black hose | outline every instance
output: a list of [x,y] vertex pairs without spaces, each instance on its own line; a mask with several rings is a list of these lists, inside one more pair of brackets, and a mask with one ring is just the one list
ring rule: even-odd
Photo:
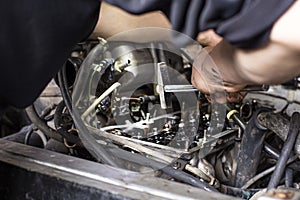
[[283,147],[279,158],[277,162],[275,170],[271,177],[271,179],[268,185],[267,189],[269,190],[273,189],[277,187],[284,172],[287,162],[295,143],[296,137],[298,136],[300,125],[300,115],[298,112],[294,112],[291,118],[287,140],[285,142]]
[[57,129],[63,126],[64,125],[63,122],[63,111],[65,107],[65,104],[63,100],[57,105],[57,107],[54,114],[54,125],[56,129]]
[[287,188],[292,187],[293,187],[293,182],[294,178],[293,177],[294,173],[293,169],[289,168],[287,168],[285,172],[285,185]]
[[[43,119],[47,117],[45,116],[48,116],[55,107],[54,103],[53,105],[50,105],[45,108],[41,111],[41,116],[38,118]],[[29,143],[29,141],[34,131],[33,124],[31,124],[29,128],[29,129],[25,135],[24,142],[24,144],[28,145]]]
[[[246,182],[244,186],[243,185],[242,189],[246,189],[248,188],[257,181],[262,178],[274,171],[276,166],[273,166],[263,171],[256,175]],[[295,157],[291,157],[287,162],[287,164],[290,164],[294,162],[297,158],[297,156],[293,156]]]
[[[289,167],[286,168],[285,173],[285,186],[288,187],[292,187],[293,185],[293,174],[294,170],[291,166],[290,164]],[[274,148],[270,145],[266,143],[265,142],[264,149],[271,157],[272,157],[277,160],[279,159],[280,155],[275,148]]]
[[168,166],[161,169],[160,170],[167,175],[168,175],[177,180],[188,184],[205,190],[208,191],[215,192],[219,192],[219,191],[207,183],[196,178],[191,175],[179,170],[177,170],[169,166]]
[[[71,134],[67,134],[66,132],[67,131],[62,128],[61,128],[57,131],[61,134],[66,138],[68,142],[73,143],[86,148],[87,149],[98,159],[98,161],[105,163],[103,164],[108,164],[115,167],[119,166],[112,160],[110,155],[108,155],[105,149],[100,145],[88,134],[87,133],[86,137],[89,138],[84,146],[78,136],[76,141],[72,140],[75,136]],[[89,132],[82,121],[80,116],[77,116],[77,112],[73,113],[72,106],[72,100],[71,95],[69,91],[67,78],[66,75],[66,63],[65,63],[60,71],[59,71],[58,75],[58,79],[59,85],[63,99],[64,102],[66,107],[69,112],[70,115],[76,126],[79,126],[87,132]],[[80,141],[80,143],[77,142]]]
[[193,186],[199,188],[203,189],[207,191],[216,192],[220,192],[212,186],[210,185],[206,182],[200,180],[185,172],[175,169],[168,165],[143,156],[138,154],[133,154],[124,150],[119,149],[115,148],[110,148],[112,149],[108,149],[111,153],[111,154],[116,156],[120,158],[120,159],[124,159],[125,161],[129,161],[140,165],[152,168],[154,170],[158,170],[175,179],[182,182]]
[[52,138],[58,141],[63,142],[63,137],[58,133],[46,124],[45,121],[40,118],[35,109],[33,105],[30,106],[26,108],[26,112],[29,118],[34,125],[41,131],[45,134],[48,136],[46,137]]
[[74,118],[72,108],[72,100],[71,95],[70,95],[67,81],[66,72],[66,64],[64,64],[63,68],[59,71],[58,75],[58,79],[59,85],[63,99],[65,103],[66,107],[69,112],[69,113],[73,120]]
[[54,115],[54,124],[56,129],[62,128],[62,127],[70,129],[71,128],[73,124],[73,120],[69,114],[68,115],[68,110],[65,114],[65,107],[66,109],[65,102],[62,100],[57,106]]
[[34,106],[32,105],[26,108],[26,112],[29,118],[34,125],[49,138],[52,138],[60,142],[63,142],[63,139],[66,138],[68,142],[74,143],[75,144],[79,146],[83,146],[79,138],[73,135],[66,132],[66,130],[62,129],[58,129],[57,131],[48,126],[44,120],[40,118]]

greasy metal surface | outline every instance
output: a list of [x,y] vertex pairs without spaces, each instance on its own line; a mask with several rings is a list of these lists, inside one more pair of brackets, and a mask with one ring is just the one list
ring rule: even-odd
[[[274,132],[276,135],[284,141],[286,141],[289,129],[290,123],[289,119],[286,118],[286,117],[279,113],[269,112],[263,112],[258,115],[258,120],[259,124]],[[296,154],[300,155],[300,135],[298,135],[298,136],[295,143],[294,150]]]
[[[101,164],[72,157],[49,151],[28,146],[0,139],[0,161],[29,171],[61,180],[77,184],[110,193],[118,197],[138,199],[205,199],[209,200],[224,199],[235,199],[232,197],[214,193],[210,193],[203,190],[186,185],[154,177],[148,174],[141,174],[114,168]],[[68,191],[72,193],[76,191]]]
[[[235,181],[235,186],[239,188],[241,188],[248,181],[254,176],[256,175],[258,167],[260,162],[260,158],[262,150],[266,131],[257,126],[257,119],[258,111],[253,114],[253,115],[248,124],[243,135],[241,144],[241,148],[239,154],[237,163],[237,167]],[[248,167],[251,166],[250,168]]]
[[287,137],[287,135],[289,128],[289,124],[290,124],[289,120],[280,113],[268,112],[264,112],[259,114],[257,119],[258,119],[259,124],[271,130],[278,135],[281,139],[285,141]]

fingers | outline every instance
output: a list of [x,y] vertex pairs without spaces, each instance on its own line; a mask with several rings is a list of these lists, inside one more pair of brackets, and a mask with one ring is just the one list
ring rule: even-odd
[[210,100],[208,101],[212,101],[220,103],[225,103],[226,101],[233,102],[239,102],[243,99],[246,94],[245,92],[241,92],[239,91],[247,85],[243,84],[233,84],[226,82],[225,83],[222,79],[220,74],[217,79],[217,76],[214,76],[215,79],[209,78],[207,78],[212,76],[213,75],[207,73],[207,70],[202,71],[197,68],[193,67],[192,74],[192,78],[191,80],[192,84],[202,92],[208,95],[205,96]]
[[218,91],[224,91],[224,86],[222,77],[217,66],[212,59],[209,54],[205,51],[201,51],[194,61],[192,71],[192,84],[203,92],[206,93],[214,93]]
[[222,37],[218,35],[213,31],[215,30],[210,29],[206,31],[204,31],[199,33],[197,37],[197,41],[203,46],[204,46],[207,51],[210,52],[213,48],[214,47],[222,40]]
[[[210,99],[214,98],[214,100],[220,103],[223,103],[227,101],[234,102],[242,100],[246,93],[240,93],[239,91],[244,88],[247,84],[237,83],[231,81],[237,81],[234,75],[238,72],[232,71],[231,66],[224,65],[220,68],[215,62],[209,53],[211,49],[215,47],[215,45],[220,44],[222,38],[216,34],[215,34],[213,30],[208,30],[199,34],[197,40],[203,45],[208,45],[199,54],[196,58],[193,64],[192,75],[191,81],[194,86],[204,93],[208,95]],[[225,56],[224,53],[220,52],[217,57],[219,60]],[[219,64],[224,62],[220,61]]]

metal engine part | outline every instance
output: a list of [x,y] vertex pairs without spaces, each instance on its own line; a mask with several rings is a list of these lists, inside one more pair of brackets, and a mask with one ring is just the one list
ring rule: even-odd
[[[60,103],[39,109],[37,104],[27,110],[33,124],[29,124],[30,130],[10,136],[7,140],[24,141],[27,134],[25,147],[1,140],[0,152],[4,157],[0,160],[15,165],[14,156],[21,157],[26,170],[31,166],[40,173],[40,168],[53,170],[61,174],[64,181],[75,181],[84,176],[84,184],[90,187],[93,182],[98,189],[101,185],[118,195],[125,191],[124,196],[128,198],[189,199],[288,199],[297,199],[299,195],[300,170],[298,157],[300,152],[299,136],[294,142],[292,152],[287,156],[282,153],[290,135],[292,114],[300,111],[300,93],[298,89],[284,86],[252,86],[245,89],[246,95],[239,101],[222,104],[214,102],[214,94],[206,95],[194,88],[190,83],[193,55],[201,53],[203,49],[197,45],[192,48],[196,53],[186,49],[179,49],[168,41],[139,43],[115,40],[102,41],[98,44],[85,44],[80,51],[72,54],[74,60],[84,60],[78,71],[77,63],[68,61],[68,65],[75,64],[76,81],[73,86],[74,74],[68,78],[66,73],[61,72],[58,80],[63,98]],[[49,151],[41,150],[50,160],[40,155],[29,155],[31,151],[29,145],[34,143],[33,138],[42,136],[43,140],[36,145],[52,151],[68,154],[61,156],[54,152],[55,159]],[[276,174],[276,165],[285,155],[283,173],[273,189],[265,193],[265,189]],[[19,154],[5,150],[5,146],[25,150]],[[70,160],[77,161],[72,169]],[[61,159],[68,159],[65,164]],[[95,170],[99,167],[104,172]],[[38,131],[39,135],[31,136]],[[226,98],[226,93],[221,94]],[[84,164],[85,169],[79,164]],[[146,194],[138,195],[146,191]]]

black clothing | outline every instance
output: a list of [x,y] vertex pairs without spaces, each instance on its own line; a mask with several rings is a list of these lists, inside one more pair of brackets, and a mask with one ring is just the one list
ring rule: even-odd
[[67,59],[72,48],[75,44],[87,38],[93,30],[97,22],[100,8],[100,3],[94,0],[5,0],[0,2],[0,18],[1,22],[0,37],[0,105],[8,104],[19,107],[24,107],[30,105],[37,97],[46,85],[55,75]]
[[[96,0],[4,0],[0,2],[0,18],[1,22],[0,37],[0,108],[9,105],[24,107],[32,103],[52,77],[56,74],[67,58],[70,51],[75,44],[87,38],[93,30],[98,18],[100,2]],[[160,10],[168,16],[174,29],[195,38],[198,32],[206,29],[212,28],[230,42],[235,45],[242,48],[253,48],[261,46],[267,42],[272,25],[292,4],[294,0],[108,0],[106,1],[133,13],[141,13],[156,10]]]
[[268,42],[270,32],[273,24],[292,4],[296,0],[147,0],[143,1],[139,0],[104,0],[112,4],[120,7],[130,12],[138,14],[149,11],[160,10],[166,14],[172,23],[172,28],[189,36],[195,38],[200,31],[206,30],[212,28],[220,35],[232,44],[238,47],[247,49],[252,48],[256,48],[265,44]]

